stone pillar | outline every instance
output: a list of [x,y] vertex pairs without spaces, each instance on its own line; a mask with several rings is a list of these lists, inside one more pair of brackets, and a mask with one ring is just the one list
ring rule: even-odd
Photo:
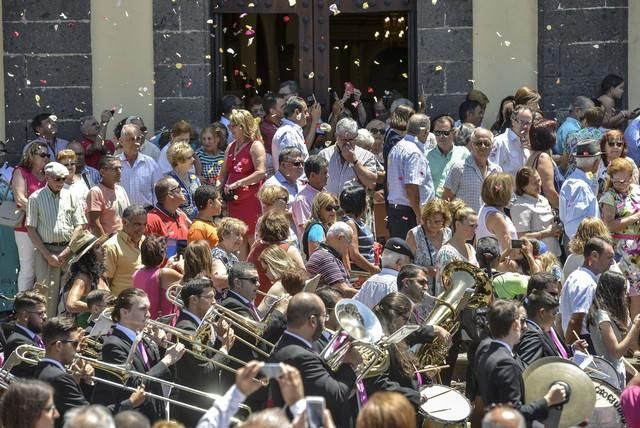
[[155,98],[155,126],[157,130],[163,127],[170,129],[177,120],[184,119],[190,122],[194,128],[201,128],[211,122],[211,73],[210,56],[212,39],[210,30],[211,26],[207,22],[210,18],[209,1],[153,0],[154,44]]
[[417,5],[417,44],[417,94],[427,93],[427,112],[431,117],[446,112],[457,118],[458,108],[472,86],[472,53],[473,44],[472,27],[473,23],[472,0],[439,0],[435,2],[428,0],[418,0]]
[[[628,0],[539,0],[539,10],[538,89],[543,97],[542,107],[546,117],[563,116],[568,110],[572,99],[579,95],[594,97],[598,95],[600,82],[607,74],[614,73],[627,78],[628,46],[627,40],[628,28]],[[627,103],[625,98],[623,104]]]
[[47,111],[54,113],[58,117],[59,135],[66,139],[79,138],[79,118],[92,112],[92,93],[91,89],[92,75],[90,16],[90,2],[86,0],[2,0],[4,50],[4,61],[7,147],[10,161],[17,161],[26,141],[34,138],[30,122],[35,115]]

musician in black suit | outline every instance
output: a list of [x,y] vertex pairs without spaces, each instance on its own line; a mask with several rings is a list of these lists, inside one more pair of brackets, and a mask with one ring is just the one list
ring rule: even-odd
[[[353,416],[349,401],[355,386],[356,376],[355,369],[361,362],[360,355],[351,348],[346,354],[335,373],[317,353],[313,351],[312,345],[319,337],[324,328],[328,316],[322,300],[315,294],[303,292],[293,296],[287,309],[287,329],[280,340],[270,358],[270,362],[283,362],[292,366],[299,370],[303,380],[305,395],[324,396],[326,401],[326,407],[331,413],[337,427],[350,427]],[[278,386],[273,381],[270,386],[270,393],[275,405],[279,406],[284,403]]]
[[339,300],[343,298],[341,292],[329,287],[323,289],[316,292],[317,296],[322,300],[329,318],[325,323],[325,329],[321,332],[320,337],[312,344],[315,352],[320,353],[327,346],[333,335],[333,332],[338,331],[340,327],[337,321],[335,313],[335,307]]
[[[42,334],[46,349],[45,357],[40,360],[35,371],[35,377],[50,384],[54,389],[54,402],[57,409],[60,414],[60,418],[56,420],[56,427],[60,427],[65,423],[64,414],[72,408],[88,405],[89,404],[80,387],[80,382],[90,383],[94,370],[90,365],[77,362],[72,368],[73,374],[68,373],[66,367],[73,363],[82,338],[82,332],[75,325],[72,318],[56,317],[49,320],[44,324]],[[119,409],[131,409],[144,402],[144,392],[140,391],[130,395],[128,399],[121,403]]]
[[[158,344],[165,344],[165,336],[163,331],[156,331],[152,341],[145,336],[138,342],[139,333],[144,329],[146,320],[150,317],[149,309],[150,303],[146,293],[142,290],[133,288],[123,290],[116,300],[112,313],[112,318],[115,323],[111,335],[106,337],[102,349],[102,361],[114,364],[123,364],[131,362],[133,371],[141,372],[160,379],[169,380],[171,374],[169,368],[181,358],[185,349],[183,344],[176,344],[166,349],[162,357]],[[94,389],[92,402],[96,404],[114,405],[117,413],[120,409],[117,404],[122,402],[129,394],[126,390],[104,384],[98,383]],[[164,401],[147,398],[138,410],[146,416],[152,423],[165,417]],[[145,384],[145,391],[159,395],[163,395],[162,384],[152,381],[142,381],[138,378],[131,377],[126,381],[128,386],[137,387],[141,384]],[[102,370],[97,370],[97,376],[119,383],[123,382],[120,378]]]
[[525,298],[524,305],[527,311],[527,328],[523,333],[519,343],[515,347],[515,351],[526,366],[541,358],[552,356],[566,358],[571,355],[570,349],[561,341],[553,329],[553,325],[558,312],[559,302],[549,293],[545,291],[535,291]]
[[[15,326],[12,333],[8,338],[4,352],[5,362],[18,346],[25,344],[45,348],[40,335],[44,323],[47,319],[46,306],[46,300],[41,294],[31,291],[17,293],[14,303],[16,318]],[[34,378],[35,367],[22,363],[13,367],[10,372],[17,377],[26,378]]]
[[514,356],[512,349],[519,341],[526,318],[520,316],[518,304],[512,301],[496,300],[492,305],[488,313],[489,326],[493,339],[489,339],[487,346],[479,346],[476,353],[477,381],[482,399],[486,408],[494,404],[511,404],[522,413],[529,425],[535,420],[544,420],[548,415],[549,407],[557,405],[565,401],[566,393],[564,387],[557,385],[551,386],[544,398],[528,404],[524,404],[525,388],[522,376],[523,368],[522,364]]
[[[203,357],[211,359],[207,361],[197,358],[193,354],[186,353],[176,364],[176,382],[199,390],[222,395],[227,391],[221,389],[219,377],[221,371],[220,364],[229,365],[229,361],[225,354],[234,344],[234,332],[222,318],[215,326],[215,342],[211,341],[208,345],[218,349],[222,353],[215,353],[211,351],[202,351]],[[210,279],[204,277],[191,279],[185,283],[180,292],[180,296],[184,306],[181,310],[175,327],[191,335],[195,334],[197,329],[201,327],[203,318],[212,305],[215,299],[215,290]],[[203,413],[178,406],[171,406],[171,416],[188,427],[195,426]],[[176,400],[206,409],[211,406],[212,400],[202,396],[189,393],[176,388],[174,396]],[[191,344],[185,343],[186,348],[193,349]],[[214,327],[209,324],[208,329],[213,329]]]

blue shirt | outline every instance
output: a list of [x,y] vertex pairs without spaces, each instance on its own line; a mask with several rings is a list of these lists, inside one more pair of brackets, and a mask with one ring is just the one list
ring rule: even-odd
[[558,154],[563,154],[567,137],[572,133],[577,131],[581,129],[581,125],[579,121],[569,115],[566,119],[558,129],[556,135],[556,144],[554,147],[554,152]]
[[624,136],[625,140],[627,144],[627,156],[633,159],[636,164],[640,164],[640,117],[637,117],[629,123],[625,131]]
[[288,180],[280,171],[276,171],[274,175],[265,181],[262,187],[265,187],[274,185],[278,185],[285,188],[288,192],[288,200],[287,204],[289,208],[290,208],[293,201],[297,195],[301,187],[297,181],[295,184],[291,184]]
[[585,172],[580,169],[576,169],[565,181],[560,192],[559,211],[561,220],[564,225],[565,234],[570,237],[576,234],[579,223],[586,217],[600,217],[599,207],[593,185],[593,180],[590,179]]
[[454,145],[450,151],[445,155],[438,146],[428,151],[426,156],[431,172],[432,179],[436,194],[437,197],[441,197],[444,189],[444,182],[449,173],[451,167],[461,161],[464,161],[471,153],[464,147]]

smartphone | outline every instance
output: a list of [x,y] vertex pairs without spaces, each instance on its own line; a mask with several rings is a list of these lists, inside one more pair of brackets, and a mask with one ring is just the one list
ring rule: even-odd
[[521,249],[522,247],[522,240],[511,240],[511,248],[514,249]]
[[177,242],[179,242],[175,239],[167,239],[166,244],[166,258],[168,259],[176,255],[177,251]]
[[323,427],[323,423],[325,406],[325,401],[324,397],[320,396],[306,396],[307,410],[307,422],[309,428],[319,428]]
[[187,247],[188,243],[188,241],[186,240],[177,240],[176,243],[176,255],[178,256],[182,256],[186,247]]
[[265,364],[260,370],[263,375],[268,379],[274,379],[279,377],[282,373],[282,366],[278,363],[265,363]]
[[312,95],[307,97],[306,96],[305,100],[308,108],[311,108],[315,103],[316,102],[315,97],[316,96]]

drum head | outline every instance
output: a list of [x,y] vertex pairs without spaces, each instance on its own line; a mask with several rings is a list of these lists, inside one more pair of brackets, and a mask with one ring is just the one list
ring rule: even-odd
[[592,415],[589,419],[589,426],[594,426],[606,428],[611,428],[626,427],[623,415],[618,392],[607,383],[597,379],[592,379],[593,384],[596,392],[596,404]]
[[423,389],[421,393],[427,397],[427,401],[421,405],[421,409],[427,418],[444,423],[452,423],[464,421],[470,414],[472,409],[469,401],[459,392],[451,388],[441,385],[433,385]]
[[620,385],[620,383],[617,370],[613,364],[602,357],[598,356],[593,356],[593,362],[584,370],[591,378],[600,380],[606,383],[615,389],[618,393],[623,389],[624,385]]

